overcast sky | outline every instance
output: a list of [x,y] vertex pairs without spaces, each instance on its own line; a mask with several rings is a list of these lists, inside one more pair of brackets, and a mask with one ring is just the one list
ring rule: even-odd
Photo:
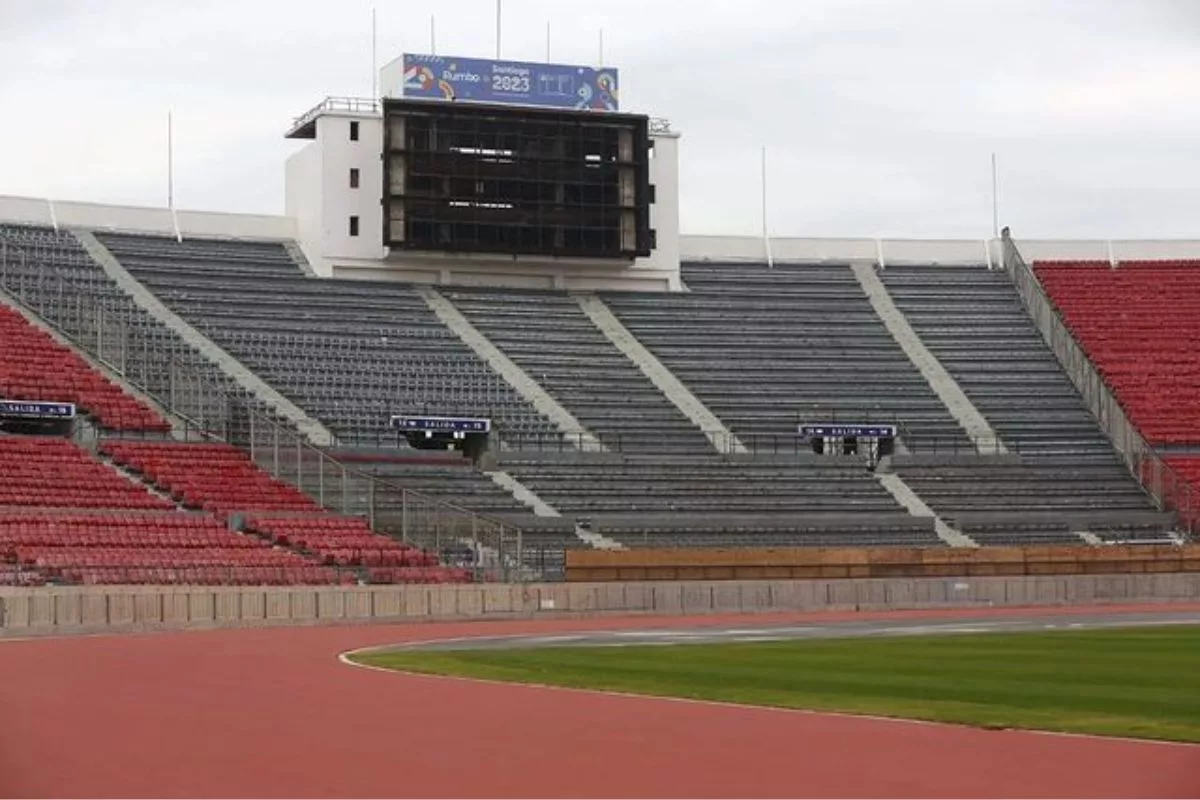
[[[991,231],[990,152],[998,153],[1001,221],[1021,237],[1200,237],[1200,0],[604,0],[504,0],[503,56],[515,59],[544,59],[547,20],[551,23],[554,61],[594,64],[603,27],[606,63],[620,69],[622,109],[668,118],[681,133],[681,215],[685,233],[755,233],[760,227],[759,152],[765,144],[769,154],[769,228],[776,235],[832,236],[985,237]],[[377,7],[379,63],[405,52],[428,52],[429,9],[436,8],[437,50],[443,54],[490,57],[494,52],[495,0],[235,0],[0,0],[0,193],[161,206],[166,198],[166,113],[175,110],[176,200],[180,208],[283,213],[283,160],[302,144],[281,138],[292,119],[328,95],[367,96],[371,85],[370,8]]]

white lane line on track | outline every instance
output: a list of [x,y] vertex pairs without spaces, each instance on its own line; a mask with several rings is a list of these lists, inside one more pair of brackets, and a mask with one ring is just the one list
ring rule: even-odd
[[[360,669],[404,677],[445,681],[462,681],[502,688],[568,692],[633,700],[697,705],[751,712],[781,713],[808,716],[863,720],[901,725],[913,725],[972,730],[984,734],[999,735],[1010,734],[1081,739],[1097,742],[1112,741],[1151,747],[1186,747],[1200,752],[1200,743],[1142,739],[1117,736],[1101,736],[1076,733],[1014,728],[994,730],[968,725],[898,717],[770,706],[752,705],[722,701],[632,693],[613,690],[575,688],[538,683],[505,681],[491,679],[409,672],[352,661],[354,655],[380,649],[378,646],[340,652],[337,657],[342,664]],[[648,646],[669,646],[670,642],[652,642]],[[627,646],[623,642],[597,646],[615,647]],[[459,637],[466,640],[473,637]],[[438,642],[434,640],[424,644]]]
[[560,635],[556,636],[544,636],[518,640],[523,644],[542,644],[559,643],[585,640],[587,637],[583,635]]

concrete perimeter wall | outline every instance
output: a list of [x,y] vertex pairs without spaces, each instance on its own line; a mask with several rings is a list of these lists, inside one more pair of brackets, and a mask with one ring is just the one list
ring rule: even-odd
[[702,615],[720,613],[744,613],[1068,605],[1103,603],[1165,603],[1200,602],[1200,574],[1174,574],[746,581],[645,582],[503,585],[342,587],[45,587],[0,589],[0,637],[128,630],[501,619],[608,614]]

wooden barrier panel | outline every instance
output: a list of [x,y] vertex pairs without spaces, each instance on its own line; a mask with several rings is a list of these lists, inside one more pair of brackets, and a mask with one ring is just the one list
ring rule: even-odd
[[567,551],[566,580],[574,582],[716,580],[825,579],[925,577],[1006,577],[1052,575],[1092,575],[1200,572],[1200,545],[1118,545],[1097,547],[1084,545],[962,548],[830,548],[601,550]]

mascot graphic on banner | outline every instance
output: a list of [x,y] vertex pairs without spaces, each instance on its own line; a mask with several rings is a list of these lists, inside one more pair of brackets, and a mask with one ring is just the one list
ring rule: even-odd
[[451,100],[455,99],[455,94],[453,88],[448,82],[438,79],[428,67],[423,65],[412,65],[404,72],[404,90],[422,93],[426,93],[432,90],[435,85],[445,98]]
[[618,107],[617,100],[617,90],[613,76],[605,71],[595,74],[595,87],[589,82],[582,83],[577,91],[578,100],[575,106],[576,109],[586,109],[616,111]]

